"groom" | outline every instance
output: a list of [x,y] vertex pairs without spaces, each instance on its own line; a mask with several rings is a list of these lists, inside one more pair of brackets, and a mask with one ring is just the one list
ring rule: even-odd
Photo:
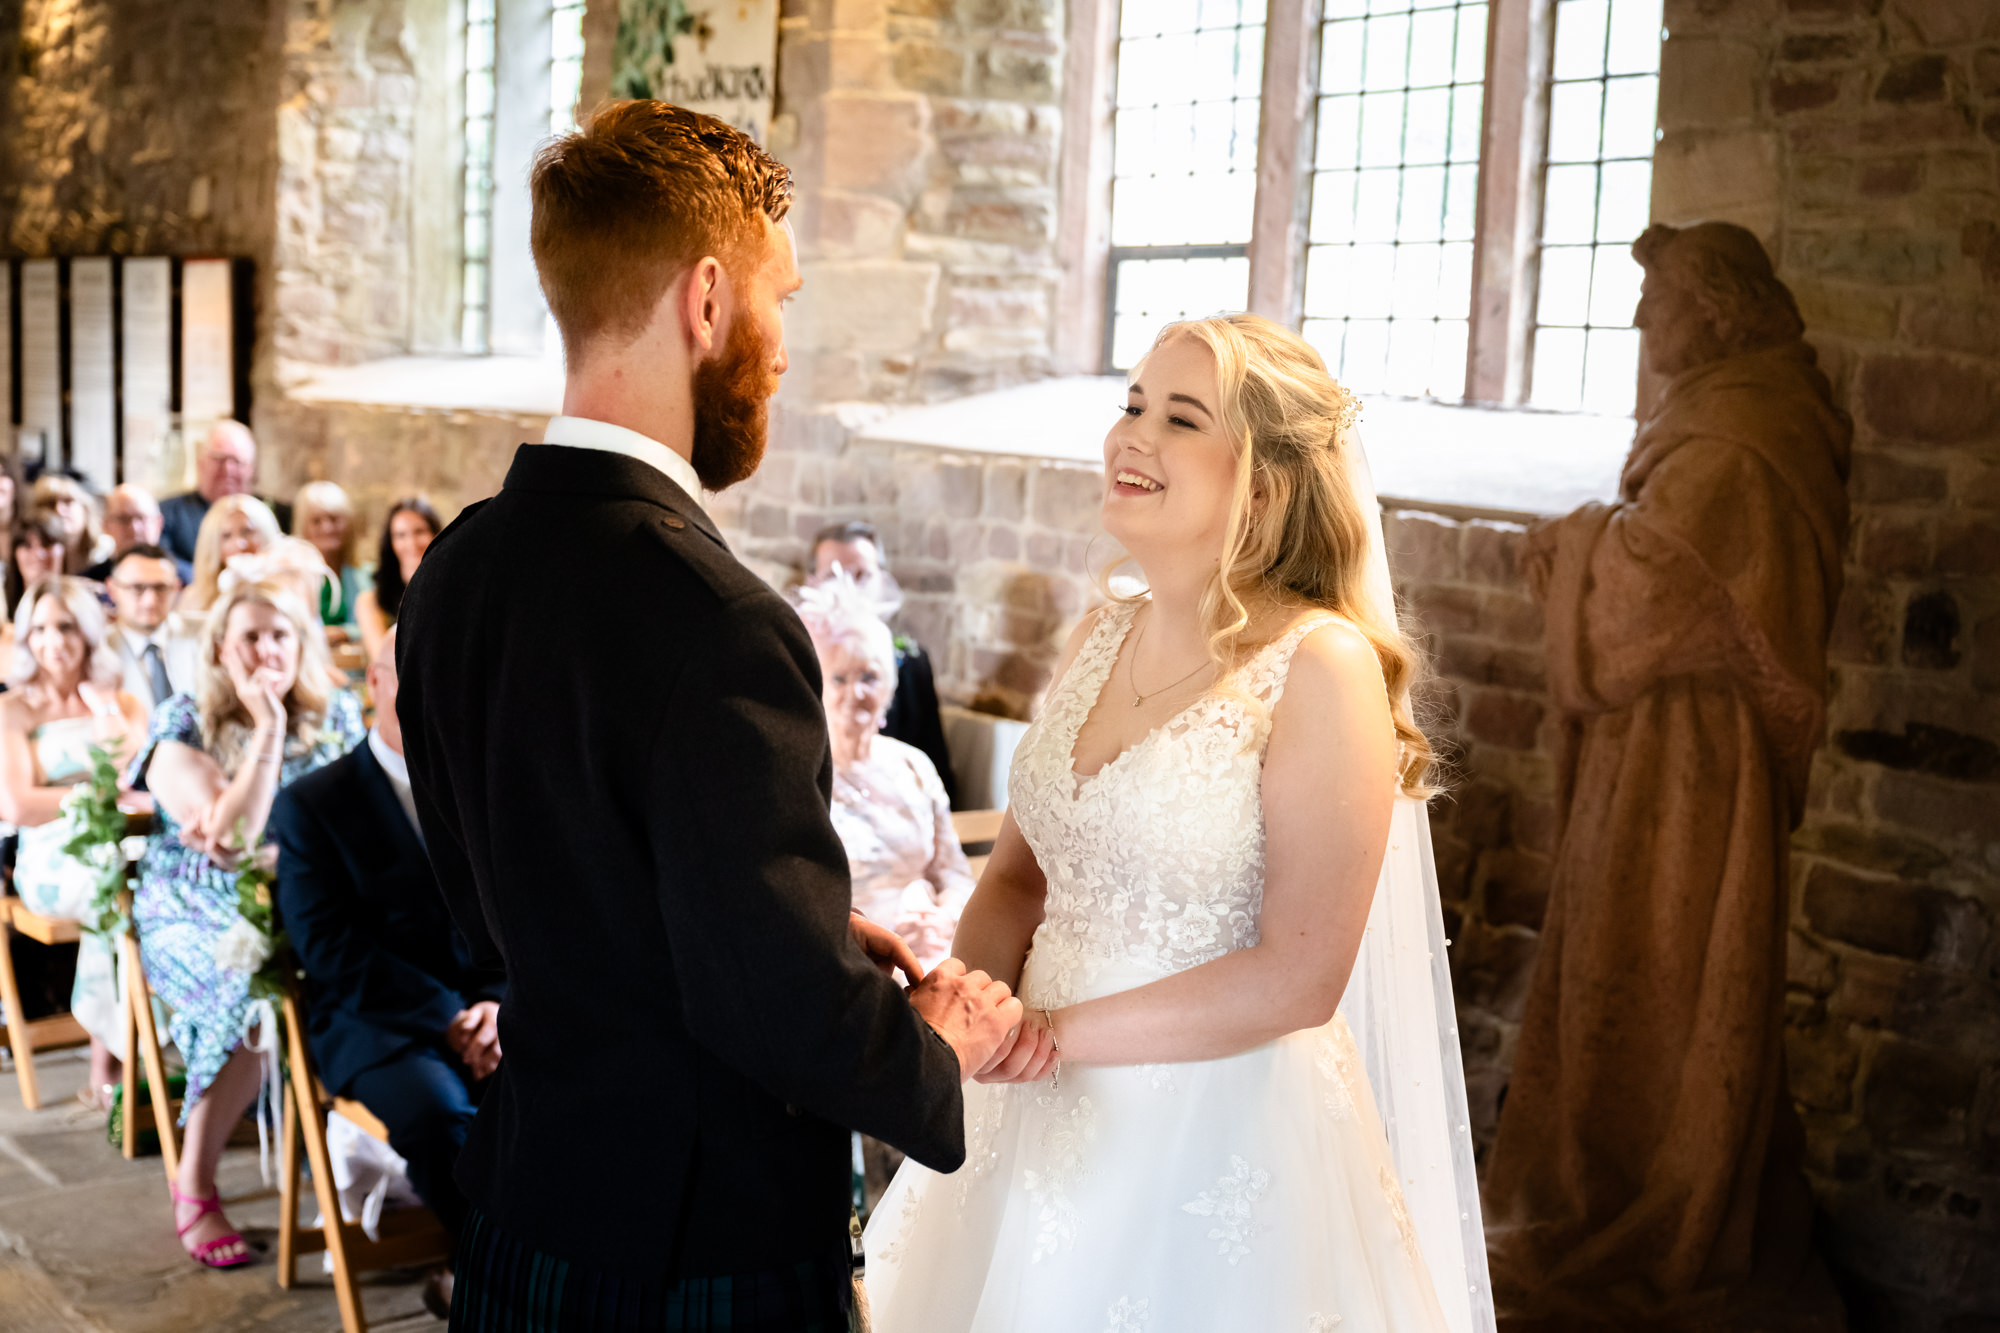
[[844,1330],[848,1325],[849,1128],[863,1130],[946,1172],[963,1160],[961,1080],[991,1059],[1022,1011],[1005,986],[948,961],[905,997],[877,963],[915,964],[895,939],[850,916],[847,861],[828,817],[831,765],[814,649],[790,607],[731,556],[699,498],[750,477],[764,453],[767,401],[785,367],[781,304],[801,285],[788,227],[789,172],[721,121],[653,101],[626,101],[544,149],[533,170],[532,252],[568,358],[565,404],[542,443],[521,446],[498,496],[468,509],[431,547],[402,605],[399,718],[427,847],[455,919],[476,953],[504,962],[509,986],[499,1019],[505,1057],[470,1132],[456,1175],[472,1205],[457,1259],[453,1328]]

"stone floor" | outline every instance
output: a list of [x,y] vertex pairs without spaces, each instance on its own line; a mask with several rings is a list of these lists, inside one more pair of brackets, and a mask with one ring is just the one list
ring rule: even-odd
[[[289,1291],[277,1287],[275,1257],[279,1211],[276,1191],[261,1188],[256,1148],[232,1148],[224,1158],[220,1184],[231,1215],[262,1261],[228,1273],[201,1269],[185,1256],[173,1234],[164,1176],[157,1156],[128,1162],[105,1140],[103,1117],[85,1111],[73,1100],[87,1070],[80,1052],[54,1052],[36,1060],[44,1104],[38,1112],[24,1111],[11,1065],[0,1076],[0,1328],[9,1333],[330,1333],[341,1328],[335,1296],[316,1255],[300,1263],[301,1284]],[[422,1308],[418,1273],[384,1273],[364,1277],[363,1299],[371,1329],[394,1333],[443,1329]],[[301,1210],[308,1222],[314,1210],[308,1201]]]

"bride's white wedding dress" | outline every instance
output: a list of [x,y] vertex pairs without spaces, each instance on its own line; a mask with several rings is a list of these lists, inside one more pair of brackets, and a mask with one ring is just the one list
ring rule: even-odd
[[[877,1333],[1430,1333],[1466,1323],[1443,1312],[1347,1018],[1225,1059],[1129,1067],[1063,1067],[1059,1085],[966,1085],[967,1162],[949,1176],[906,1162],[875,1212],[866,1233],[866,1278]],[[1019,990],[1026,1005],[1051,1009],[1136,987],[1258,942],[1265,841],[1259,781],[1269,724],[1299,642],[1337,619],[1315,615],[1260,651],[1236,677],[1237,692],[1212,692],[1088,778],[1072,771],[1076,734],[1100,696],[1136,608],[1124,603],[1105,612],[1019,747],[1009,782],[1013,813],[1047,878],[1046,916],[1034,936]],[[1454,1249],[1446,1272],[1460,1310],[1466,1309],[1464,1256]]]

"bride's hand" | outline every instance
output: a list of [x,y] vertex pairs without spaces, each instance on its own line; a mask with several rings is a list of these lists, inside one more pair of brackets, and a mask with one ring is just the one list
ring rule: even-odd
[[1055,1043],[1052,1027],[1042,1012],[1030,1010],[1003,1049],[975,1077],[983,1083],[1024,1083],[1038,1081],[1048,1076],[1055,1063]]

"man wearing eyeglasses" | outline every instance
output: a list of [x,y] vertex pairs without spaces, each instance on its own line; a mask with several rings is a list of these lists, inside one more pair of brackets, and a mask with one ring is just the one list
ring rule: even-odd
[[106,584],[116,611],[111,638],[118,651],[124,673],[123,688],[148,704],[149,713],[174,694],[189,691],[194,686],[198,647],[197,635],[185,629],[170,611],[182,585],[173,558],[156,544],[134,545],[115,558]]

